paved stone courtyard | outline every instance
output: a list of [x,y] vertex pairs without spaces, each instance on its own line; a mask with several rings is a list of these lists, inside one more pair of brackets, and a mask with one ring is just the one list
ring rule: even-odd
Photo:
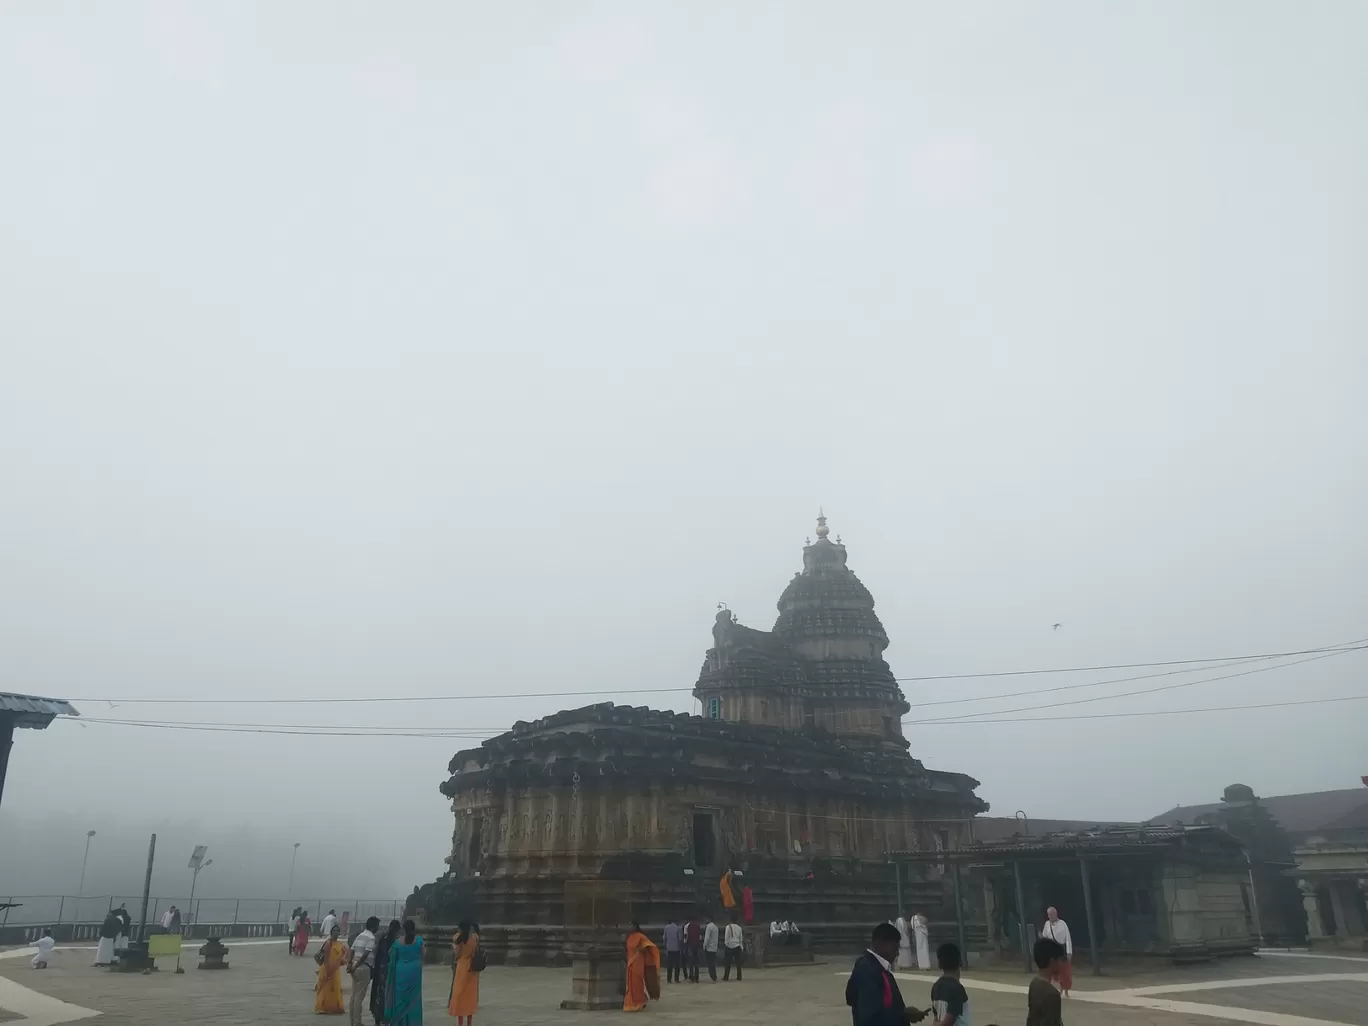
[[[313,961],[288,956],[284,942],[238,942],[230,945],[230,971],[217,973],[197,971],[187,956],[188,972],[178,977],[167,968],[150,976],[116,974],[90,967],[91,948],[60,947],[50,970],[36,972],[20,952],[0,953],[0,1004],[34,1026],[86,1019],[111,1026],[319,1022],[312,1012]],[[1074,997],[1065,1003],[1065,1021],[1071,1026],[1191,1026],[1237,1022],[1279,1026],[1368,1026],[1368,959],[1303,956],[1260,958],[1122,977],[1079,977]],[[667,1024],[753,1024],[782,1026],[845,1026],[850,1016],[843,1003],[845,960],[833,960],[805,967],[752,971],[743,982],[664,985],[663,998],[631,1021]],[[561,1011],[558,1002],[569,993],[569,970],[493,967],[483,974],[479,1025],[578,1026],[619,1019],[620,1012],[590,1013]],[[1020,1024],[1024,1020],[1026,975],[1000,971],[966,975],[975,1026]],[[425,1018],[432,1023],[448,1022],[444,1006],[451,970],[432,966],[425,977]],[[910,1003],[926,1005],[931,977],[908,973],[899,978]]]

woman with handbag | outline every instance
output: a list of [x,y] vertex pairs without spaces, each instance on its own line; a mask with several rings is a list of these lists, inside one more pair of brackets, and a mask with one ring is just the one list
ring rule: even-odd
[[344,1014],[342,982],[342,973],[349,960],[349,952],[346,945],[339,939],[340,929],[336,924],[314,958],[319,967],[315,991],[315,1014]]
[[469,922],[464,921],[459,924],[458,929],[452,940],[454,974],[449,999],[448,1014],[458,1019],[458,1026],[473,1026],[473,1017],[478,1009],[479,993],[479,974],[483,967],[484,958],[480,948],[480,939],[478,933]]

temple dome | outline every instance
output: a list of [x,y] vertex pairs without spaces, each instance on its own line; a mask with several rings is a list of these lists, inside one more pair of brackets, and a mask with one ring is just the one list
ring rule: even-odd
[[853,659],[882,662],[882,653],[888,644],[888,636],[874,609],[874,599],[868,589],[848,567],[846,545],[829,540],[826,519],[824,515],[818,517],[817,541],[803,548],[803,568],[786,586],[777,604],[779,614],[772,631],[810,659]]
[[738,623],[729,610],[719,609],[713,627],[713,647],[707,651],[695,690],[708,717],[794,728],[817,727],[841,736],[847,743],[906,751],[900,718],[910,708],[882,654],[889,642],[886,631],[874,612],[874,597],[847,566],[846,546],[830,538],[825,516],[818,516],[817,540],[803,548],[803,569],[788,583],[778,602],[779,615],[772,631],[757,630]]

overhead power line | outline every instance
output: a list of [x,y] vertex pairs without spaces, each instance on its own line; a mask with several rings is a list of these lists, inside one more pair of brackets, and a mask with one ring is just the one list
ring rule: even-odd
[[[369,704],[578,697],[635,694],[692,693],[693,686],[678,687],[645,687],[564,691],[468,694],[464,695],[325,697],[280,698],[209,697],[133,698],[77,697],[69,700],[78,703],[105,703],[117,705],[149,704],[156,705],[248,705]],[[904,677],[893,678],[899,682],[968,679],[1177,666],[1214,663],[1231,663],[1276,659],[1332,651],[1367,642],[1368,637],[1356,641],[1308,649],[1188,659],[1082,666]],[[950,704],[954,702],[982,701],[1022,695],[1018,693],[951,700],[933,704]],[[1050,690],[1066,690],[1122,681],[1104,681],[1085,685],[1072,685]]]
[[481,739],[503,732],[508,728],[493,729],[486,731],[472,731],[467,728],[379,728],[373,729],[349,727],[343,728],[330,728],[324,725],[294,725],[224,726],[153,721],[78,717],[61,717],[75,724],[88,723],[127,726],[155,729],[244,734],[273,734],[297,736],[340,737],[394,737],[427,738]]
[[[387,737],[469,739],[483,738],[500,731],[463,733],[458,729],[387,728],[371,730],[316,728],[302,728],[290,726],[235,727],[189,726],[172,722],[137,721],[114,719],[88,719],[66,718],[73,723],[83,722],[159,729],[256,734],[277,734],[299,736]],[[949,726],[1006,723],[1010,724],[1197,714],[1310,706],[1368,700],[1368,694],[1281,702],[1231,705],[1176,709],[1136,711],[1074,715],[953,720],[940,725]]]
[[1001,719],[969,719],[944,722],[938,726],[976,725],[986,723],[1007,723],[1056,722],[1072,720],[1085,720],[1199,714],[1204,713],[1255,710],[1275,708],[1287,708],[1368,700],[1368,694],[1315,699],[1307,699],[1283,702],[1176,709],[1152,710],[1074,715],[1031,717],[1013,717]]
[[[1163,692],[1275,670],[1368,649],[1368,638],[1336,646],[1304,651],[1314,653],[1304,658],[1206,678],[1132,691],[1057,702],[1045,707],[1041,704],[940,717],[903,720],[904,725],[1023,722],[1112,718],[1284,707],[1359,700],[1362,696],[1180,710],[1141,710],[1119,713],[1073,716],[1017,717],[1012,714]],[[271,724],[205,721],[176,721],[122,718],[70,717],[74,722],[186,731],[316,736],[439,738],[469,740],[481,739],[506,731],[507,727],[461,725],[457,727],[407,726],[387,727],[317,724]],[[1021,694],[1042,694],[1134,680],[1195,672],[1190,668],[1137,676],[993,697],[1014,697]],[[1232,665],[1277,658],[1271,654],[1242,657]]]
[[988,716],[999,716],[1017,712],[1034,712],[1046,707],[1058,707],[1064,705],[1084,704],[1175,690],[1194,686],[1200,684],[1220,681],[1272,671],[1336,656],[1364,650],[1368,645],[1360,645],[1352,648],[1342,648],[1301,659],[1250,669],[1228,674],[1108,695],[1077,699],[1045,706],[1037,704],[1007,709],[990,710],[923,719],[903,720],[904,724],[924,725],[957,721],[971,721]]

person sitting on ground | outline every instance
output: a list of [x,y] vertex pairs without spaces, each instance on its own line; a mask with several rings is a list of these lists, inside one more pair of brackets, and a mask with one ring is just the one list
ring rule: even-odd
[[31,962],[31,967],[35,969],[47,969],[51,953],[55,945],[55,940],[52,936],[51,929],[45,928],[42,932],[42,936],[36,941],[35,946],[37,950]]
[[960,981],[962,958],[959,947],[953,943],[944,943],[937,950],[937,960],[943,975],[932,986],[931,995],[935,1026],[971,1026],[968,994]]
[[1066,950],[1062,944],[1048,938],[1041,938],[1034,944],[1033,957],[1039,973],[1031,980],[1028,992],[1028,1010],[1026,1026],[1062,1026],[1062,1002],[1060,993],[1053,982],[1058,973],[1060,964],[1066,959]]
[[776,939],[784,937],[785,931],[777,920],[771,922],[769,931],[770,937]]
[[927,1015],[924,1011],[907,1008],[892,971],[892,963],[896,958],[901,938],[897,928],[888,923],[882,923],[874,927],[869,948],[856,961],[846,986],[845,998],[852,1015],[852,1026],[904,1026],[908,1023],[921,1021]]

